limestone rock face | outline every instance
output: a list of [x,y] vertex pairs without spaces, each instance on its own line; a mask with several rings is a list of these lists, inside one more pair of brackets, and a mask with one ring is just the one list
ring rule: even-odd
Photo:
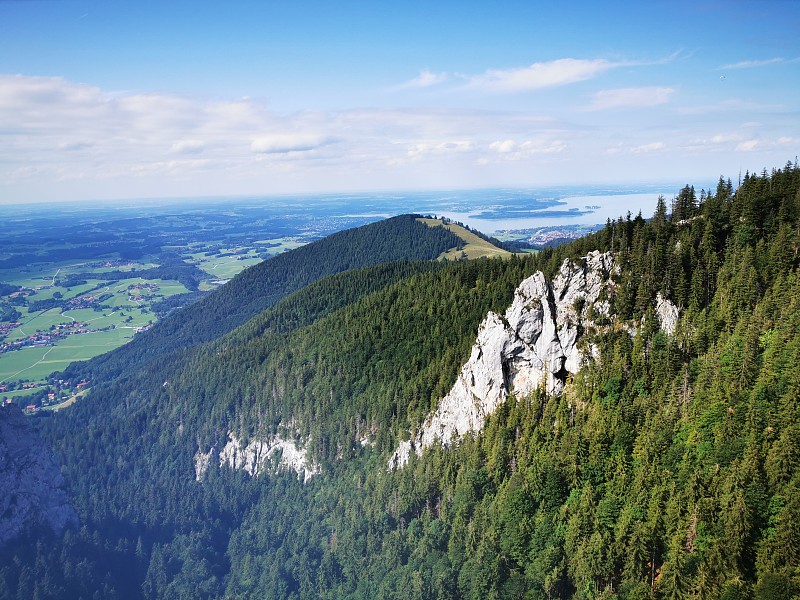
[[588,351],[582,350],[579,344],[581,331],[593,325],[592,315],[609,316],[610,303],[601,297],[604,291],[609,296],[614,292],[609,278],[616,268],[612,254],[594,251],[579,261],[565,260],[551,283],[539,272],[524,280],[515,291],[513,302],[502,316],[490,312],[481,324],[469,359],[463,366],[454,386],[411,439],[400,444],[389,461],[389,469],[399,468],[408,462],[412,451],[420,455],[422,450],[438,442],[446,445],[468,432],[480,431],[486,416],[490,414],[504,401],[511,390],[520,395],[526,395],[540,387],[550,394],[562,391],[568,374],[577,372],[587,358]]
[[[253,439],[246,444],[229,431],[227,444],[219,451],[219,465],[242,470],[254,477],[266,472],[293,471],[306,483],[314,476],[321,472],[320,468],[309,461],[305,450],[290,440],[285,440],[276,434],[264,439]],[[205,452],[199,449],[195,455],[195,472],[197,481],[202,481],[216,451],[214,447]]]
[[670,336],[674,333],[679,317],[679,309],[668,299],[663,297],[660,291],[656,297],[656,314],[659,321],[660,328]]
[[0,408],[0,548],[31,525],[45,524],[58,534],[68,525],[78,525],[77,515],[69,502],[63,487],[63,478],[58,465],[52,453],[19,408],[11,405]]

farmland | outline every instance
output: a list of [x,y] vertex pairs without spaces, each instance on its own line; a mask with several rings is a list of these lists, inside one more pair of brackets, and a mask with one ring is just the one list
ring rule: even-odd
[[286,215],[292,208],[267,206],[251,200],[232,203],[165,205],[141,203],[134,207],[115,206],[100,208],[71,204],[53,206],[46,210],[35,207],[0,207],[0,217],[9,230],[0,241],[0,401],[10,399],[21,404],[53,394],[74,393],[77,382],[59,382],[53,376],[73,361],[86,360],[121,346],[173,310],[222,285],[247,267],[345,227],[362,224],[370,218],[308,217],[304,207],[296,206],[297,215]]

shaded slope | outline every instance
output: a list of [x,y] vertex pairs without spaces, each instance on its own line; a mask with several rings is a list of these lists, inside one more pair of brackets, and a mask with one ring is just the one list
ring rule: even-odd
[[77,526],[77,517],[63,490],[63,479],[57,462],[41,438],[34,430],[30,422],[15,405],[0,408],[0,491],[0,549],[10,540],[37,524],[46,526],[59,533],[68,525]]

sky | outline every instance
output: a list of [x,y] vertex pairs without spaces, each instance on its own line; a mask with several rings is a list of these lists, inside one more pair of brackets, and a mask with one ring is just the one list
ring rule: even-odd
[[290,1],[0,0],[0,204],[52,201],[370,191],[709,181],[783,166],[800,154],[800,4],[795,0],[627,2],[471,2]]

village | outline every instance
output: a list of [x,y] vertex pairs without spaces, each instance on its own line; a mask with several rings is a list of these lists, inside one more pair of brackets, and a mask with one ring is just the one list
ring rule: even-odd
[[[46,332],[37,332],[21,339],[10,342],[4,342],[0,343],[0,354],[24,348],[42,346],[50,346],[55,345],[56,341],[63,339],[69,336],[88,333],[88,324],[76,321],[71,323],[64,323],[52,326],[50,330]],[[0,327],[0,335],[7,335],[10,331],[19,326],[19,323],[3,323]],[[11,327],[3,327],[7,325]]]
[[[41,411],[54,410],[68,405],[73,402],[88,389],[89,383],[88,379],[82,379],[74,385],[71,380],[60,379],[51,380],[46,384],[42,384],[29,382],[16,384],[12,383],[6,383],[0,384],[0,395],[13,392],[15,388],[23,390],[35,390],[42,388],[33,395],[25,397],[25,405],[21,407],[26,414],[35,415]],[[0,407],[4,407],[15,403],[14,398],[10,396],[5,395],[0,398]],[[21,403],[18,398],[17,403]]]

